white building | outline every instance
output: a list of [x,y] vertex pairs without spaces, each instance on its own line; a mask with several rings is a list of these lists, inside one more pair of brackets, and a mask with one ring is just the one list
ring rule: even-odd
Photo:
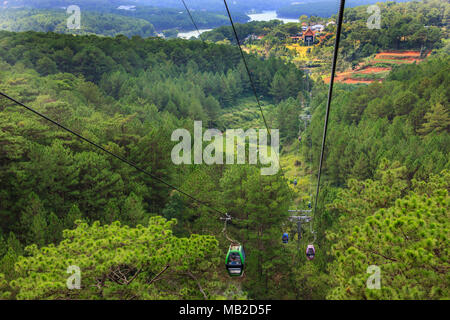
[[321,24],[317,24],[315,25],[314,25],[310,28],[314,31],[318,31],[320,32],[324,30],[325,26]]

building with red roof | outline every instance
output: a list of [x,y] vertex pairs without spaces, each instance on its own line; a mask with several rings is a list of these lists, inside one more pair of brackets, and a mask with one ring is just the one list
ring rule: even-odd
[[308,28],[303,34],[303,39],[305,43],[305,44],[309,45],[313,45],[315,39],[315,35],[314,30],[313,32],[309,26]]

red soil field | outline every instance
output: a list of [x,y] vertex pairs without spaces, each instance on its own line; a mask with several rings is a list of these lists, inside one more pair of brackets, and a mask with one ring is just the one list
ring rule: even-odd
[[[402,59],[411,60],[420,59],[420,51],[385,51],[380,53],[375,56],[375,59]],[[427,56],[431,54],[431,51],[427,52]]]
[[415,62],[420,62],[423,60],[421,59],[416,59],[412,58],[414,59],[374,59],[373,62],[376,63],[381,62],[385,62],[393,64],[411,64]]
[[364,74],[381,73],[379,72],[391,71],[391,68],[385,67],[367,67],[367,68],[360,70],[354,73]]
[[406,57],[404,56],[415,57],[419,57],[420,55],[420,51],[398,51],[392,50],[394,51],[385,51],[377,54],[376,57],[377,59],[379,56],[388,55],[395,56],[399,56]]
[[375,80],[357,79],[349,79],[350,78],[346,79],[340,80],[337,82],[349,84],[366,83],[368,84],[376,82],[382,82],[382,80]]
[[[415,62],[419,63],[424,60],[420,58],[420,51],[402,51],[392,50],[378,53],[372,61],[371,64],[383,62],[393,64],[410,64]],[[370,66],[364,67],[365,63],[360,63],[356,70],[350,70],[340,73],[336,74],[335,81],[337,82],[353,84],[356,83],[365,83],[382,82],[382,79],[378,80],[360,78],[358,79],[353,79],[352,76],[354,74],[374,74],[389,71],[393,68],[387,67],[376,67]],[[327,83],[330,81],[330,77],[328,77],[323,80]],[[428,57],[431,53],[431,51],[427,53]]]
[[[381,82],[381,80],[358,79],[355,79],[351,78],[351,73],[346,73],[344,74],[337,74],[335,77],[335,82],[351,84],[360,83],[365,83],[369,84],[375,82]],[[329,77],[328,77],[324,79],[325,84],[326,83],[329,83],[331,78]]]

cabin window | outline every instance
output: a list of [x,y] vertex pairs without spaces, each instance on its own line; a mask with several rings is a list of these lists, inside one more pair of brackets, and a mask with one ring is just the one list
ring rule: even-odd
[[233,265],[241,265],[241,259],[239,254],[237,253],[231,253],[229,257],[229,259],[228,264]]

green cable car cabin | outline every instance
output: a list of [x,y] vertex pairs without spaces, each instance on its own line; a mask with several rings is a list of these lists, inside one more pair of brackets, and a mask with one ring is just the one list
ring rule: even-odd
[[226,258],[226,268],[230,276],[235,277],[242,276],[244,271],[245,259],[245,253],[242,245],[238,244],[237,245],[233,244],[231,244]]

